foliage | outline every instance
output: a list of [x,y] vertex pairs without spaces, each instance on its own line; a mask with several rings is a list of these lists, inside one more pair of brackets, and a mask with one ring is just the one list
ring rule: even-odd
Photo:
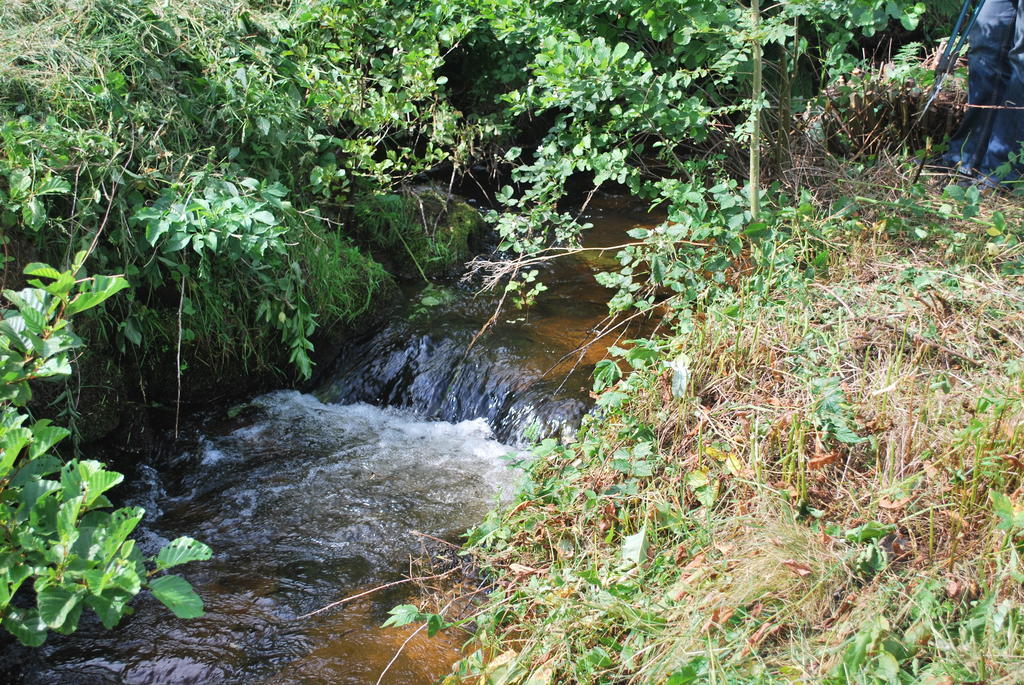
[[[492,595],[475,617],[474,651],[457,665],[448,682],[524,683],[705,682],[1015,682],[1021,659],[1021,476],[1016,456],[1024,446],[1022,379],[1017,342],[1024,328],[1020,282],[999,267],[1021,249],[984,247],[1005,236],[965,228],[997,211],[1013,215],[1004,225],[1019,238],[1024,215],[1019,205],[1006,201],[950,223],[911,212],[884,215],[927,231],[868,231],[874,216],[862,213],[852,225],[831,207],[817,208],[810,206],[770,217],[773,238],[747,273],[701,297],[701,307],[662,338],[623,342],[594,371],[598,409],[572,441],[545,440],[533,448],[518,496],[470,532],[467,549],[488,573]],[[408,610],[407,620],[427,621],[430,613]]]
[[75,631],[84,608],[91,608],[110,629],[129,611],[128,602],[145,587],[180,618],[202,615],[202,602],[182,576],[155,574],[190,561],[208,559],[212,553],[207,546],[185,536],[166,545],[151,562],[152,570],[129,536],[145,513],[139,506],[106,511],[113,506],[106,493],[124,478],[95,460],[61,460],[53,450],[70,432],[45,419],[33,421],[23,408],[31,398],[31,383],[70,375],[70,355],[83,344],[71,329],[71,318],[102,303],[129,285],[122,276],[83,276],[84,253],[78,253],[70,270],[62,272],[41,263],[29,264],[25,271],[32,285],[16,292],[8,290],[3,295],[15,307],[4,312],[0,329],[0,447],[0,619],[2,627],[26,645],[41,645],[51,629],[65,634]]
[[[441,236],[410,207],[407,187],[442,169],[454,176],[481,161],[506,167],[509,180],[490,216],[505,252],[520,256],[576,240],[585,228],[565,199],[569,185],[623,189],[666,214],[661,226],[635,229],[614,270],[601,275],[612,313],[662,311],[673,336],[613,350],[594,376],[598,416],[572,445],[540,444],[517,508],[476,528],[470,543],[508,583],[479,619],[485,648],[460,667],[498,682],[645,678],[672,683],[790,677],[789,668],[823,677],[822,662],[767,649],[790,633],[817,644],[836,677],[918,677],[928,661],[971,670],[976,662],[941,658],[908,636],[908,613],[880,613],[855,634],[817,632],[812,616],[846,625],[834,601],[870,582],[880,606],[901,606],[892,525],[929,539],[928,559],[957,560],[957,544],[972,544],[997,571],[981,597],[932,611],[932,633],[966,653],[988,633],[999,664],[1013,652],[1019,623],[1010,607],[986,624],[964,602],[1002,601],[1020,559],[1013,492],[1019,481],[1001,460],[1021,447],[1014,387],[979,376],[972,388],[991,388],[968,419],[939,399],[971,363],[984,357],[976,330],[955,350],[943,341],[950,324],[919,312],[896,337],[889,319],[874,321],[896,344],[835,317],[860,300],[862,319],[874,304],[900,318],[919,300],[941,312],[949,278],[969,290],[967,266],[1008,278],[1021,273],[1020,234],[1009,213],[983,213],[979,191],[950,188],[939,198],[918,186],[901,197],[875,191],[863,159],[834,173],[849,185],[824,199],[792,177],[795,154],[793,137],[813,148],[834,91],[853,102],[861,85],[847,78],[865,50],[864,40],[888,29],[917,30],[926,5],[902,0],[795,1],[770,5],[756,23],[746,3],[717,0],[510,1],[324,0],[290,3],[196,0],[55,0],[0,7],[0,227],[54,264],[87,247],[99,272],[123,272],[129,290],[96,318],[110,346],[160,365],[185,348],[185,366],[235,357],[270,366],[286,361],[308,377],[315,330],[358,318],[390,282],[380,263],[409,263],[425,279],[463,257],[469,227]],[[49,627],[71,629],[84,601],[114,621],[144,584],[182,616],[198,611],[194,597],[177,576],[151,577],[129,540],[108,533],[126,580],[114,589],[91,567],[101,512],[85,513],[74,482],[106,471],[82,462],[55,481],[40,473],[40,524],[57,572],[35,585],[43,605],[9,610],[33,641]],[[894,303],[883,291],[822,296],[865,235],[905,257]],[[954,495],[892,521],[876,493],[902,501],[909,468],[926,460],[948,478]],[[929,416],[913,421],[886,402],[911,353],[915,364],[945,360],[924,393]],[[900,451],[883,418],[862,415],[876,396],[911,437],[937,415],[957,432],[932,436],[926,453]],[[876,486],[853,513],[815,495],[826,467],[836,489],[850,472]],[[768,187],[744,188],[743,176],[755,119],[764,121]],[[52,335],[10,376],[66,373],[58,336]],[[503,285],[511,303],[528,307],[543,290],[539,269],[527,268]],[[59,306],[36,323],[59,330],[71,312],[78,262]],[[208,552],[186,540],[155,559],[156,569]],[[500,649],[513,623],[539,637],[516,652]],[[427,621],[433,632],[445,619],[404,605],[390,622]],[[755,46],[764,52],[768,78],[761,92],[752,92]],[[59,435],[17,416],[8,425],[12,435]],[[730,566],[732,540],[744,542],[745,576]],[[705,604],[688,601],[676,582],[705,591]],[[776,337],[768,349],[745,335],[765,329]],[[926,10],[936,24],[956,8],[946,3]],[[113,282],[94,278],[78,286],[104,294]],[[768,544],[751,532],[784,521]],[[974,318],[1001,332],[1004,324],[980,309]],[[750,195],[762,198],[765,212],[754,220]],[[929,512],[954,510],[943,529]],[[906,255],[918,249],[932,255],[925,266]],[[872,383],[875,362],[884,366],[885,384]],[[951,261],[964,266],[953,277],[939,274]],[[436,291],[426,292],[423,309],[441,301]],[[1002,522],[991,534],[991,507]]]
[[[451,10],[423,14],[424,4],[315,2],[286,9],[185,0],[171,2],[91,0],[85,3],[57,2],[31,8],[17,2],[0,10],[0,29],[7,36],[0,75],[0,107],[5,112],[0,159],[0,222],[31,237],[42,257],[55,262],[92,243],[97,265],[123,271],[134,292],[111,309],[103,327],[119,348],[143,358],[176,346],[180,326],[187,360],[217,367],[224,356],[266,366],[288,361],[305,377],[311,372],[310,337],[317,327],[350,322],[366,311],[366,302],[389,286],[378,265],[355,249],[347,211],[357,197],[388,190],[443,162],[466,162],[483,129],[466,123],[444,99],[444,79],[437,75],[444,54],[465,32],[464,20]],[[310,272],[323,273],[329,257],[339,257],[335,291],[314,287]],[[311,265],[323,243],[333,247],[320,264]],[[270,334],[275,329],[285,344],[286,356]]]

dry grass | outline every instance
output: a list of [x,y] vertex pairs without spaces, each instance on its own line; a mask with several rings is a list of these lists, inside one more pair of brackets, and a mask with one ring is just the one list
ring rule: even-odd
[[[952,673],[980,675],[992,682],[1013,682],[1024,670],[1019,623],[988,624],[970,612],[985,602],[1014,617],[1024,597],[1007,532],[997,529],[990,489],[1020,500],[1024,433],[1024,280],[1001,272],[998,265],[1019,255],[1019,248],[990,244],[976,218],[950,220],[923,239],[910,232],[920,219],[881,211],[876,202],[856,216],[824,219],[844,228],[822,233],[819,224],[795,227],[791,240],[809,254],[828,254],[814,281],[766,296],[739,288],[735,307],[712,307],[692,319],[692,331],[663,342],[662,359],[688,358],[689,384],[684,398],[672,395],[669,371],[657,365],[634,372],[622,385],[629,399],[588,426],[578,444],[546,447],[530,472],[533,483],[516,507],[489,524],[475,551],[498,575],[502,588],[480,636],[487,653],[506,656],[487,682],[689,682],[771,682],[882,682],[893,667],[941,682]],[[628,536],[643,533],[649,546],[640,565],[625,564]],[[984,208],[982,221],[998,208],[1017,226],[1022,216],[1020,205],[1003,198]],[[985,626],[975,635],[958,627],[973,620]],[[650,465],[650,472],[629,472],[637,459]],[[926,199],[935,205],[947,201],[935,194]]]

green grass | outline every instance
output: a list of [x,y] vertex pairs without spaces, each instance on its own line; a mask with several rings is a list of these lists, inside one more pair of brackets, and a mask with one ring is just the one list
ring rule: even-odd
[[[717,293],[710,306],[678,321],[673,335],[643,344],[657,355],[624,355],[626,377],[599,395],[600,416],[586,422],[574,443],[545,442],[535,448],[519,498],[471,532],[467,550],[493,578],[493,592],[475,618],[476,633],[450,680],[496,683],[1015,683],[1024,675],[1021,461],[1024,449],[1024,281],[1015,273],[1020,240],[988,234],[979,225],[1001,210],[1016,236],[1024,213],[1013,200],[992,200],[977,217],[939,221],[930,213],[949,200],[926,192],[915,205],[924,212],[872,214],[890,196],[876,179],[846,179],[873,193],[853,217],[821,211],[788,220],[777,250],[795,246],[795,260],[785,269],[763,263],[737,280],[731,294]],[[686,368],[686,392],[673,391],[672,361]],[[763,289],[765,269],[775,269],[775,288]]]

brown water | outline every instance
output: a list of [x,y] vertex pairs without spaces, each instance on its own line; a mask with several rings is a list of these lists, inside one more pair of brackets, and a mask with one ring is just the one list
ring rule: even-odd
[[[614,341],[636,337],[650,326],[612,327],[606,319],[609,291],[597,284],[593,273],[616,267],[615,251],[594,250],[565,256],[539,266],[540,277],[549,288],[525,311],[506,307],[482,337],[470,349],[470,343],[496,311],[496,296],[477,296],[472,284],[449,289],[448,302],[438,307],[419,307],[416,296],[388,326],[352,343],[341,351],[331,382],[317,394],[326,401],[346,403],[356,401],[413,408],[421,415],[448,421],[484,417],[501,441],[520,442],[525,430],[534,425],[542,436],[572,432],[590,406],[588,391],[593,366]],[[596,200],[586,218],[594,225],[585,236],[585,244],[592,248],[612,246],[631,241],[625,231],[637,225],[649,225],[651,217],[618,199]]]
[[[543,269],[549,289],[529,311],[505,313],[467,356],[466,345],[494,311],[494,297],[475,297],[471,288],[452,288],[448,303],[424,308],[413,299],[388,326],[343,350],[333,375],[316,396],[286,390],[257,398],[240,411],[195,422],[196,438],[158,471],[145,465],[132,477],[128,501],[147,508],[139,543],[149,554],[176,535],[191,535],[208,543],[216,553],[211,561],[183,567],[206,604],[206,616],[190,621],[177,620],[149,597],[139,597],[136,613],[111,632],[86,619],[75,636],[53,636],[38,650],[8,649],[5,658],[12,677],[26,683],[374,683],[393,659],[381,683],[428,684],[448,672],[466,635],[412,636],[409,628],[380,630],[389,608],[409,600],[407,585],[303,619],[303,615],[352,594],[401,578],[412,557],[424,554],[423,539],[411,530],[454,541],[512,488],[515,476],[504,458],[530,425],[547,434],[569,431],[589,406],[587,391],[592,366],[612,341],[631,334],[618,330],[581,355],[567,355],[592,338],[604,315],[608,293],[593,281],[593,271],[615,264],[611,255],[591,252],[564,259]],[[588,245],[611,245],[626,241],[625,230],[644,222],[644,216],[608,200],[594,209]]]

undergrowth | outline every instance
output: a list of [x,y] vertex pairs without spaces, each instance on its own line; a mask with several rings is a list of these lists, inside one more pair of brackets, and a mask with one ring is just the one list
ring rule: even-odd
[[980,203],[974,191],[917,189],[911,212],[896,199],[909,171],[883,163],[816,189],[820,195],[775,211],[771,237],[760,242],[747,270],[705,293],[696,305],[674,309],[672,334],[615,348],[594,374],[598,408],[571,443],[545,440],[532,450],[518,497],[470,532],[467,550],[493,577],[493,592],[473,620],[476,632],[450,680],[495,683],[731,683],[784,682],[885,683],[1019,682],[1024,677],[1022,459],[1024,445],[1024,284],[1019,275],[1021,206],[1010,198]]
[[[469,124],[445,101],[443,83],[433,72],[442,65],[441,54],[466,31],[455,16],[424,17],[413,3],[401,8],[337,2],[266,4],[245,2],[215,3],[208,0],[45,2],[16,1],[0,7],[0,222],[7,255],[23,263],[37,259],[63,265],[78,250],[87,250],[97,268],[126,275],[132,292],[93,317],[113,351],[136,365],[182,372],[176,361],[215,373],[291,368],[299,376],[310,376],[313,332],[350,323],[365,312],[371,299],[389,293],[390,280],[369,253],[393,249],[391,244],[360,243],[351,207],[362,198],[398,189],[441,163],[463,164],[482,127]],[[410,222],[400,226],[406,240],[421,240],[426,227]],[[156,381],[150,390],[155,394],[168,384]]]

